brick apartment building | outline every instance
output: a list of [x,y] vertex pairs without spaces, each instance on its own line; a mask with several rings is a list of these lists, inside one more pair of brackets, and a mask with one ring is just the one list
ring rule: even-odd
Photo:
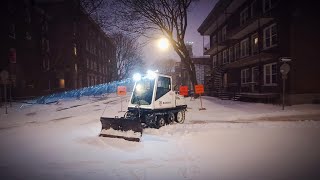
[[289,57],[292,62],[288,62],[291,67],[286,83],[287,104],[308,103],[320,100],[320,84],[319,82],[320,72],[318,68],[320,64],[320,54],[318,53],[320,36],[319,14],[315,3],[303,1],[269,0],[219,0],[197,31],[202,35],[211,37],[209,47],[205,47],[204,55],[210,55],[213,63],[213,71],[212,75],[213,89],[212,94],[215,96],[233,98],[235,96],[249,100],[269,100],[273,99],[275,103],[281,99],[281,93],[283,85],[282,78],[279,67],[284,63],[279,60],[282,57]]
[[5,70],[9,72],[9,85],[12,89],[12,93],[13,97],[21,97],[42,95],[60,91],[70,90],[112,81],[115,67],[115,46],[111,40],[92,19],[88,16],[80,5],[79,1],[57,0],[28,0],[24,1],[14,0],[6,1],[2,2],[1,11],[3,25],[1,28],[1,38],[3,46],[0,49],[0,71]]

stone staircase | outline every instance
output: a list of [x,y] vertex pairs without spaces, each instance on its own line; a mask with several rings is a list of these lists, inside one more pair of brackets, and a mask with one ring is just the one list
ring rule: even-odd
[[223,81],[222,77],[224,72],[224,68],[222,66],[218,66],[214,68],[213,73],[213,88],[214,92],[213,94],[217,97],[223,100],[228,100],[239,101],[241,98],[241,94],[237,92],[229,92],[225,91],[225,90],[222,85]]

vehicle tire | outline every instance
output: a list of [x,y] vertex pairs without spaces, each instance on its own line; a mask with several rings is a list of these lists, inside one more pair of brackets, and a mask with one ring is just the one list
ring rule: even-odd
[[174,122],[176,118],[175,119],[175,114],[171,112],[169,114],[168,112],[168,117],[167,122],[170,124]]
[[182,110],[178,112],[177,112],[175,121],[178,123],[182,124],[183,122],[184,124],[185,116],[185,112],[186,111]]
[[166,124],[166,122],[163,116],[157,116],[156,127],[157,128],[159,129],[160,128]]

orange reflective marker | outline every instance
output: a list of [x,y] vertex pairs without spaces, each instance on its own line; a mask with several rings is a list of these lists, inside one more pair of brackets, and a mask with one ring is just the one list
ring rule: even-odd
[[179,94],[183,96],[188,96],[188,86],[180,86],[179,90]]
[[125,96],[126,94],[126,86],[119,86],[118,85],[117,94],[121,96]]
[[204,86],[201,84],[197,85],[195,85],[195,93],[198,94],[203,94],[204,92]]

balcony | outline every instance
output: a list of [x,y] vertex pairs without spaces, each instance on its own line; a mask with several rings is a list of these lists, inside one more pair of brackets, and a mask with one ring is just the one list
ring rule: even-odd
[[[240,39],[244,36],[259,29],[259,25],[260,27],[268,23],[274,19],[271,17],[255,17],[257,18],[250,19],[244,24],[236,28],[229,33],[231,39]],[[260,26],[259,24],[260,22]]]
[[273,59],[277,59],[278,56],[276,54],[268,53],[262,53],[258,54],[245,57],[235,61],[228,63],[230,64],[225,64],[225,68],[231,68],[229,69],[242,67],[246,66],[259,63],[260,62],[269,61],[267,60]]
[[215,54],[222,49],[227,47],[227,44],[228,40],[225,41],[217,43],[215,43],[212,45],[207,44],[204,48],[204,55],[213,55]]

